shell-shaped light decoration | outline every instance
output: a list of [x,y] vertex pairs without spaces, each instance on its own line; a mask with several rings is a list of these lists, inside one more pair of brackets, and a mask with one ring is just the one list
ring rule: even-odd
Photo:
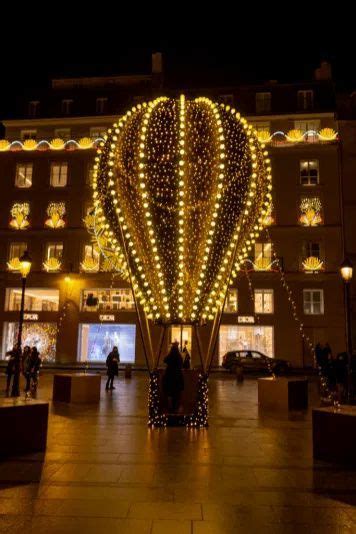
[[47,259],[43,264],[44,269],[48,272],[56,272],[60,270],[61,268],[61,261],[58,259],[54,257],[51,257]]
[[54,150],[63,150],[65,146],[65,141],[59,138],[56,138],[49,142],[49,144],[51,149]]
[[10,149],[10,142],[5,139],[1,139],[0,142],[0,151],[6,151]]
[[318,271],[322,269],[323,267],[323,261],[322,261],[318,258],[314,256],[310,256],[305,259],[302,263],[303,266],[305,271]]
[[7,263],[7,267],[9,271],[20,271],[21,265],[21,263],[19,257],[15,257],[11,259]]
[[84,149],[92,148],[93,146],[93,141],[91,138],[87,137],[82,137],[78,142],[79,148]]
[[32,139],[28,139],[23,142],[23,149],[27,151],[31,151],[36,149],[38,144],[36,140]]
[[253,264],[255,270],[260,271],[267,271],[271,270],[271,262],[269,258],[265,257],[258,257]]
[[95,258],[91,256],[87,256],[83,261],[81,265],[82,270],[86,272],[97,272],[99,269],[99,258]]
[[302,131],[298,129],[292,129],[286,134],[287,140],[291,142],[302,142],[304,139],[304,135]]
[[337,134],[334,129],[326,127],[326,128],[321,129],[318,133],[319,137],[320,140],[329,141],[335,140],[337,136]]
[[258,130],[256,133],[258,139],[260,143],[269,143],[271,140],[271,136],[270,131],[266,129],[267,130]]
[[45,226],[53,229],[57,229],[65,227],[65,222],[64,218],[66,211],[64,202],[52,202],[48,204],[47,212],[48,218],[45,222]]
[[263,227],[262,221],[271,201],[271,165],[263,144],[259,142],[253,128],[235,110],[227,106],[217,104],[206,98],[187,100],[184,95],[176,99],[161,97],[149,103],[135,106],[113,126],[100,144],[94,168],[93,197],[95,206],[111,250],[116,254],[125,254],[129,276],[137,299],[143,307],[149,318],[166,323],[199,323],[211,318],[223,306],[233,267],[245,259]]

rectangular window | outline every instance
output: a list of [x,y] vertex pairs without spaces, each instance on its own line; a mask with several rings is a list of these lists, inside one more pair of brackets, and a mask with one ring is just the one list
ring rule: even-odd
[[[23,346],[36,346],[41,356],[42,362],[55,362],[56,354],[56,341],[58,328],[57,323],[53,322],[46,323],[34,321],[32,322],[23,322],[22,339]],[[19,326],[17,322],[4,323],[4,354],[8,351],[12,349],[17,339]]]
[[28,140],[31,139],[36,139],[37,135],[37,130],[33,129],[28,129],[24,130],[21,130],[20,136],[22,141]]
[[219,96],[219,101],[224,104],[226,105],[233,106],[234,104],[234,99],[233,94],[223,94]]
[[273,326],[259,326],[225,325],[221,325],[219,333],[219,359],[221,364],[224,355],[228,352],[239,350],[251,350],[258,351],[267,356],[274,357],[274,330]]
[[103,126],[101,125],[99,126],[95,126],[90,128],[90,138],[93,139],[103,138],[107,131],[107,126]]
[[83,260],[81,264],[82,270],[86,272],[96,272],[99,270],[100,260],[100,254],[99,252],[93,243],[89,243],[84,245],[83,252]]
[[83,290],[81,307],[82,311],[135,311],[135,306],[131,288],[117,288],[115,289],[89,289]]
[[91,186],[93,182],[94,170],[93,165],[91,164],[89,164],[87,170],[86,179],[86,183]]
[[50,185],[53,187],[64,187],[67,185],[68,169],[68,162],[57,162],[51,163],[50,176]]
[[256,106],[256,113],[269,113],[271,110],[271,93],[269,92],[257,92],[255,98],[257,99],[255,100]]
[[49,258],[54,258],[60,261],[62,259],[63,253],[63,243],[61,242],[51,242],[53,243],[48,243],[46,247],[46,260],[51,259]]
[[319,164],[318,160],[300,160],[300,181],[301,185],[306,186],[316,186],[319,182]]
[[314,94],[313,90],[300,90],[297,95],[298,97],[298,109],[301,110],[309,110],[313,109],[314,105]]
[[316,242],[307,242],[305,245],[305,253],[306,257],[310,257],[312,256],[318,258],[320,258],[320,243]]
[[[27,286],[25,294],[25,311],[36,311],[53,312],[58,311],[59,305],[59,290],[48,288],[28,288]],[[21,288],[6,288],[6,311],[19,311],[21,307]]]
[[224,311],[226,313],[236,313],[238,310],[238,290],[234,288],[229,288],[228,291],[225,304]]
[[24,253],[27,249],[27,243],[23,242],[14,242],[10,244],[9,253],[9,261],[14,260],[12,259],[20,258]]
[[30,101],[28,104],[28,116],[32,118],[38,116],[40,102],[38,101]]
[[18,163],[16,166],[15,185],[16,187],[21,188],[28,188],[32,186],[33,163]]
[[106,113],[107,109],[108,99],[107,97],[101,97],[96,99],[96,113],[101,114]]
[[324,295],[323,290],[317,289],[303,289],[303,304],[304,314],[309,315],[320,315],[324,314]]
[[104,323],[97,324],[83,324],[79,325],[79,361],[98,361],[105,362],[108,355],[114,346],[118,347],[121,363],[135,363],[135,357],[136,325],[132,324]]
[[61,113],[64,115],[69,115],[71,112],[72,111],[73,99],[63,99],[61,102]]
[[319,118],[314,120],[298,120],[294,121],[294,129],[299,130],[304,134],[307,133],[304,139],[308,142],[315,142],[319,140],[317,133],[320,128],[320,122]]
[[257,132],[263,132],[267,131],[270,132],[271,125],[270,121],[259,121],[255,122],[251,122],[252,125],[256,131]]
[[254,301],[255,313],[264,314],[272,314],[274,310],[274,298],[273,289],[254,289]]
[[54,137],[57,138],[61,139],[65,141],[69,140],[71,137],[71,129],[69,128],[60,128],[54,130]]
[[186,346],[191,355],[192,333],[192,326],[171,325],[171,335],[170,339],[171,343],[178,342],[180,350],[183,350],[186,341],[188,342]]
[[255,243],[254,251],[255,253],[254,262],[254,266],[255,270],[270,270],[272,261],[272,243],[268,242],[259,243]]

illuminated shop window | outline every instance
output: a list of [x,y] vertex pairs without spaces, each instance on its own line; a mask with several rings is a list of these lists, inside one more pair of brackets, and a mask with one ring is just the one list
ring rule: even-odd
[[86,272],[96,272],[99,270],[100,258],[100,254],[96,246],[92,243],[88,244],[85,244],[83,250],[83,260],[81,264],[82,270]]
[[[25,294],[25,311],[35,311],[54,312],[58,311],[59,305],[59,290],[48,288],[31,288],[27,287]],[[6,311],[19,311],[21,307],[21,288],[6,288]]]
[[314,91],[312,90],[301,90],[297,92],[298,108],[300,110],[309,110],[313,109],[314,105]]
[[67,185],[68,169],[68,162],[51,162],[50,179],[50,185],[53,187],[64,187]]
[[187,347],[190,354],[191,354],[192,338],[192,326],[171,325],[171,332],[170,343],[178,342],[181,351],[185,345],[185,342],[188,341]]
[[273,326],[259,326],[225,325],[221,325],[219,333],[219,362],[222,363],[223,356],[228,352],[238,350],[253,350],[258,351],[270,357],[274,357],[274,330]]
[[225,304],[224,311],[226,313],[236,313],[238,310],[238,290],[234,288],[229,288],[228,291]]
[[[53,322],[37,322],[23,322],[22,341],[23,346],[27,345],[31,347],[36,346],[40,354],[42,362],[55,362],[56,350],[57,323]],[[4,350],[3,354],[12,349],[17,340],[18,334],[18,322],[9,322],[4,324]]]
[[54,137],[58,139],[60,139],[66,141],[71,139],[71,129],[69,128],[59,128],[54,130]]
[[322,224],[322,205],[321,201],[319,197],[302,197],[300,203],[300,211],[299,222],[304,226],[317,226]]
[[271,110],[271,93],[269,92],[258,92],[255,97],[256,99],[256,113],[269,113]]
[[30,188],[32,185],[33,163],[18,163],[16,166],[15,185],[16,187],[21,188]]
[[29,222],[28,218],[30,211],[30,204],[27,202],[17,202],[12,205],[10,215],[11,215],[9,224],[12,229],[19,230],[26,230],[29,226]]
[[255,254],[253,264],[255,270],[262,271],[270,270],[272,262],[272,244],[269,242],[262,243],[255,243],[255,248],[254,246]]
[[273,289],[254,289],[254,303],[255,313],[264,314],[272,314],[274,311],[274,294]]
[[98,361],[105,362],[108,355],[114,346],[118,347],[121,363],[135,363],[135,357],[136,325],[132,324],[105,323],[94,324],[79,324],[79,361]]
[[82,311],[135,311],[135,306],[131,288],[116,288],[114,289],[87,289],[82,291]]
[[55,272],[61,270],[63,251],[63,242],[53,242],[47,244],[45,254],[45,260],[43,264],[44,269],[49,272]]
[[319,182],[319,164],[318,160],[300,160],[300,181],[301,185],[306,186],[316,186]]
[[66,213],[65,202],[50,202],[47,208],[47,215],[48,217],[45,222],[45,226],[49,228],[56,229],[62,228],[66,225],[64,218]]
[[9,271],[19,271],[20,267],[20,258],[28,248],[27,243],[23,242],[14,242],[10,244],[9,251],[9,256],[7,266]]
[[304,314],[309,315],[320,315],[324,314],[324,294],[323,290],[317,289],[303,289],[303,304]]

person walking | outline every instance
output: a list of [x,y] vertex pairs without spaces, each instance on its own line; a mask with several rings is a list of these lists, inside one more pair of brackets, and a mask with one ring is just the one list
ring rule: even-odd
[[181,393],[184,389],[184,379],[182,371],[183,361],[181,354],[178,347],[178,343],[174,342],[172,345],[170,351],[163,361],[167,366],[162,380],[163,389],[167,396],[169,401],[172,413],[176,413],[180,406],[180,401]]
[[114,346],[112,350],[109,354],[106,361],[107,372],[107,376],[108,376],[105,389],[108,390],[116,389],[113,384],[115,376],[118,376],[120,357],[118,347]]
[[16,344],[15,344],[12,350],[7,352],[5,356],[9,356],[5,372],[7,376],[6,385],[6,396],[9,396],[10,393],[11,381],[14,377],[16,372],[17,358],[17,353],[18,349]]
[[184,345],[182,352],[183,364],[183,369],[190,369],[191,365],[191,357],[188,348],[188,342],[189,341],[185,340]]
[[32,387],[34,391],[36,391],[38,382],[38,375],[41,364],[41,359],[38,351],[36,347],[32,347],[30,355],[26,358],[24,373],[26,378],[26,382],[25,391],[28,395]]

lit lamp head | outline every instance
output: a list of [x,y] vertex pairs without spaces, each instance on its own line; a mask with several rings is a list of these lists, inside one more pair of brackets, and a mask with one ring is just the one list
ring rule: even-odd
[[344,281],[346,282],[350,282],[352,278],[353,274],[353,266],[352,262],[348,259],[345,259],[341,265],[340,268],[341,275]]
[[31,269],[32,261],[27,250],[26,250],[20,258],[20,271],[22,278],[26,278],[29,273]]

